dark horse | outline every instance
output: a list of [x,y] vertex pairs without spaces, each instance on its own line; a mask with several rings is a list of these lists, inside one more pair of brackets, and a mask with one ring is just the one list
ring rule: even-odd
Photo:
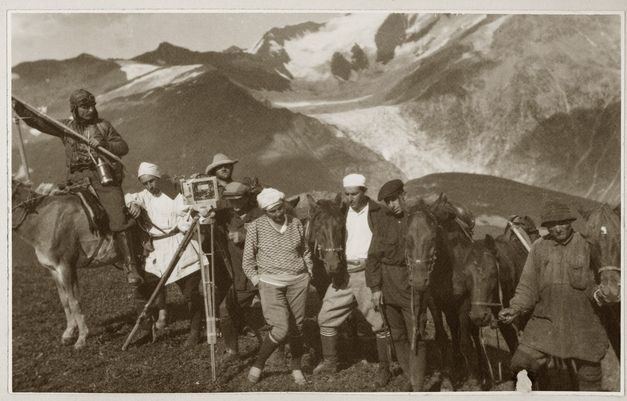
[[[481,382],[484,389],[489,386],[486,375],[488,361],[484,358],[483,346],[480,336],[480,325],[473,322],[482,323],[489,320],[491,305],[481,305],[479,300],[482,287],[487,277],[493,276],[496,280],[497,262],[486,241],[474,241],[467,225],[459,221],[458,208],[449,203],[443,194],[430,207],[439,222],[439,232],[437,244],[437,259],[429,289],[433,301],[431,307],[436,333],[436,342],[440,347],[442,359],[448,362],[444,366],[446,376],[450,366],[459,367],[456,371],[458,379],[462,370],[472,382],[477,379],[468,357],[473,347],[476,352]],[[448,337],[444,329],[442,313],[445,317],[450,330],[452,346],[449,353]],[[473,301],[476,307],[471,309]]]
[[[426,315],[431,299],[428,291],[437,259],[436,254],[437,250],[438,224],[436,219],[421,198],[418,202],[408,207],[407,214],[407,228],[405,248],[406,252],[406,263],[408,270],[408,277],[411,294],[410,299],[412,311],[412,327],[410,340],[410,351],[417,356],[418,366],[409,365],[410,370],[416,368],[418,372],[407,372],[414,391],[421,391],[425,385],[424,380],[424,374],[426,366],[426,348],[424,344],[424,328],[426,320]],[[399,362],[402,358],[397,355]]]
[[[518,346],[518,337],[516,328],[511,325],[505,325],[496,321],[495,317],[501,308],[509,307],[509,302],[513,297],[521,275],[528,253],[527,247],[540,237],[535,227],[535,223],[529,216],[520,218],[522,224],[513,228],[510,220],[503,234],[494,239],[487,235],[484,243],[485,247],[493,254],[497,263],[493,265],[487,265],[490,269],[481,280],[476,280],[470,314],[473,323],[481,327],[497,324],[499,329],[503,336],[511,355]],[[519,331],[523,329],[529,316],[520,316],[516,324]],[[514,234],[514,229],[518,231],[518,235]]]
[[34,248],[38,262],[49,270],[55,282],[66,317],[66,328],[61,338],[63,345],[73,344],[76,349],[84,348],[89,331],[79,301],[79,287],[77,277],[77,268],[88,266],[100,266],[114,263],[120,259],[110,233],[102,234],[93,232],[78,196],[72,194],[52,195],[39,194],[31,190],[29,186],[16,180],[12,180],[12,229],[17,235]]
[[621,273],[620,260],[621,256],[620,217],[609,205],[605,204],[589,212],[581,211],[586,219],[586,237],[591,244],[591,259],[592,267],[597,273],[597,278],[600,283],[600,290],[610,304],[603,308],[601,317],[607,331],[610,342],[618,358],[620,358],[620,327]]
[[321,299],[330,284],[339,285],[346,279],[347,274],[344,249],[345,239],[345,226],[341,200],[339,195],[333,200],[322,199],[317,200],[307,193],[309,209],[309,215],[305,222],[306,236],[312,255],[312,259],[314,264],[313,271],[312,285],[316,288]]

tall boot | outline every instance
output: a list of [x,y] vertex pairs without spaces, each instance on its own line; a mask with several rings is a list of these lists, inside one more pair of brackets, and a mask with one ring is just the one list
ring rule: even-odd
[[224,362],[228,362],[237,359],[239,356],[238,338],[238,334],[233,323],[234,323],[230,316],[226,316],[221,318],[220,323],[220,328],[225,345],[225,350],[226,356],[221,360]]
[[389,382],[391,378],[390,367],[390,341],[391,339],[389,335],[382,337],[376,336],[376,344],[378,357],[379,361],[379,365],[375,382],[376,387],[382,387],[386,386]]
[[414,351],[410,351],[409,360],[409,370],[410,382],[411,382],[413,391],[418,392],[423,391],[424,385],[424,381],[426,365],[426,343],[420,339],[417,343],[417,349]]
[[303,338],[302,334],[297,336],[289,336],[289,342],[291,358],[291,369],[294,370],[296,369],[301,370],[301,359],[304,353]]
[[133,235],[127,231],[114,232],[114,237],[117,249],[120,253],[122,257],[124,270],[127,276],[127,282],[130,284],[135,286],[140,284],[144,281],[139,274],[137,268],[138,265],[135,256],[133,244]]
[[190,321],[190,331],[188,336],[184,344],[184,346],[188,348],[197,345],[200,341],[200,334],[202,314],[202,310],[198,302],[191,301],[187,303],[187,307]]
[[322,349],[323,359],[313,371],[313,375],[319,374],[323,374],[336,373],[338,365],[337,347],[338,341],[338,335],[336,334],[331,336],[321,335],[321,343]]
[[394,342],[394,346],[396,355],[398,362],[402,369],[403,373],[409,382],[410,378],[409,359],[410,349],[409,344],[407,340],[400,340]]

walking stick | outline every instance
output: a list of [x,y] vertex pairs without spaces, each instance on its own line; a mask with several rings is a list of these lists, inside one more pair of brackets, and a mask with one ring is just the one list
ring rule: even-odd
[[216,316],[215,305],[215,259],[214,255],[215,249],[214,245],[215,237],[214,223],[210,223],[210,266],[205,265],[203,256],[208,255],[202,250],[201,233],[200,225],[197,226],[197,232],[199,244],[198,255],[201,272],[203,293],[204,297],[207,342],[210,347],[210,359],[212,378],[216,382],[216,367],[215,348],[217,341]]
[[190,228],[179,245],[174,256],[171,260],[165,272],[162,276],[151,296],[138,317],[132,330],[125,341],[122,347],[122,350],[126,350],[130,342],[137,331],[141,322],[147,315],[149,309],[154,302],[170,276],[176,267],[181,257],[191,240],[195,231],[194,230],[198,223],[200,216],[196,215],[193,219]]

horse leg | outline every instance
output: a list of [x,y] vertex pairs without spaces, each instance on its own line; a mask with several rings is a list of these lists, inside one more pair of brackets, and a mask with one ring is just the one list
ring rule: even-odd
[[479,383],[482,387],[483,390],[487,390],[491,384],[491,375],[489,378],[486,374],[489,368],[487,358],[488,358],[487,349],[485,356],[483,351],[485,346],[481,343],[482,339],[480,337],[480,328],[471,322],[469,322],[469,333],[475,348],[476,353],[478,370],[479,374]]
[[467,361],[461,350],[460,325],[459,317],[451,307],[447,307],[445,311],[445,317],[451,333],[452,364],[450,365],[455,367],[454,371],[456,382],[464,375],[460,372],[464,372],[467,367]]
[[86,341],[89,331],[85,322],[85,318],[80,307],[79,296],[79,288],[78,284],[77,273],[71,268],[69,264],[62,264],[60,267],[60,272],[63,281],[64,287],[68,289],[67,294],[69,307],[79,331],[79,335],[77,340],[74,345],[74,349],[83,349],[86,345]]
[[55,282],[58,292],[61,303],[64,309],[65,314],[66,318],[66,328],[62,336],[61,341],[63,345],[71,345],[76,336],[77,324],[70,309],[68,299],[67,290],[63,283],[59,274],[55,271],[51,269],[51,274]]
[[449,369],[451,365],[449,356],[448,337],[445,330],[441,311],[437,306],[433,298],[429,297],[428,300],[428,307],[432,316],[435,329],[435,341],[438,350],[439,364],[429,380],[425,384],[425,389],[429,389],[441,382],[441,390],[443,385],[445,382],[451,388],[446,388],[445,391],[452,390],[452,385],[450,385]]

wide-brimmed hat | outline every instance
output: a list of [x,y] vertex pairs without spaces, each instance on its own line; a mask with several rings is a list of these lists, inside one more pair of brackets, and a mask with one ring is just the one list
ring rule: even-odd
[[546,202],[543,207],[542,211],[541,220],[541,226],[546,227],[548,223],[555,222],[559,222],[566,221],[570,222],[576,220],[577,218],[572,211],[569,206],[559,201],[552,200]]
[[233,181],[227,184],[222,195],[226,199],[238,199],[244,197],[250,193],[250,187],[242,183]]
[[224,165],[232,165],[238,162],[238,159],[232,160],[227,156],[225,154],[219,153],[215,155],[214,156],[212,162],[205,170],[205,174],[210,174],[218,167]]

